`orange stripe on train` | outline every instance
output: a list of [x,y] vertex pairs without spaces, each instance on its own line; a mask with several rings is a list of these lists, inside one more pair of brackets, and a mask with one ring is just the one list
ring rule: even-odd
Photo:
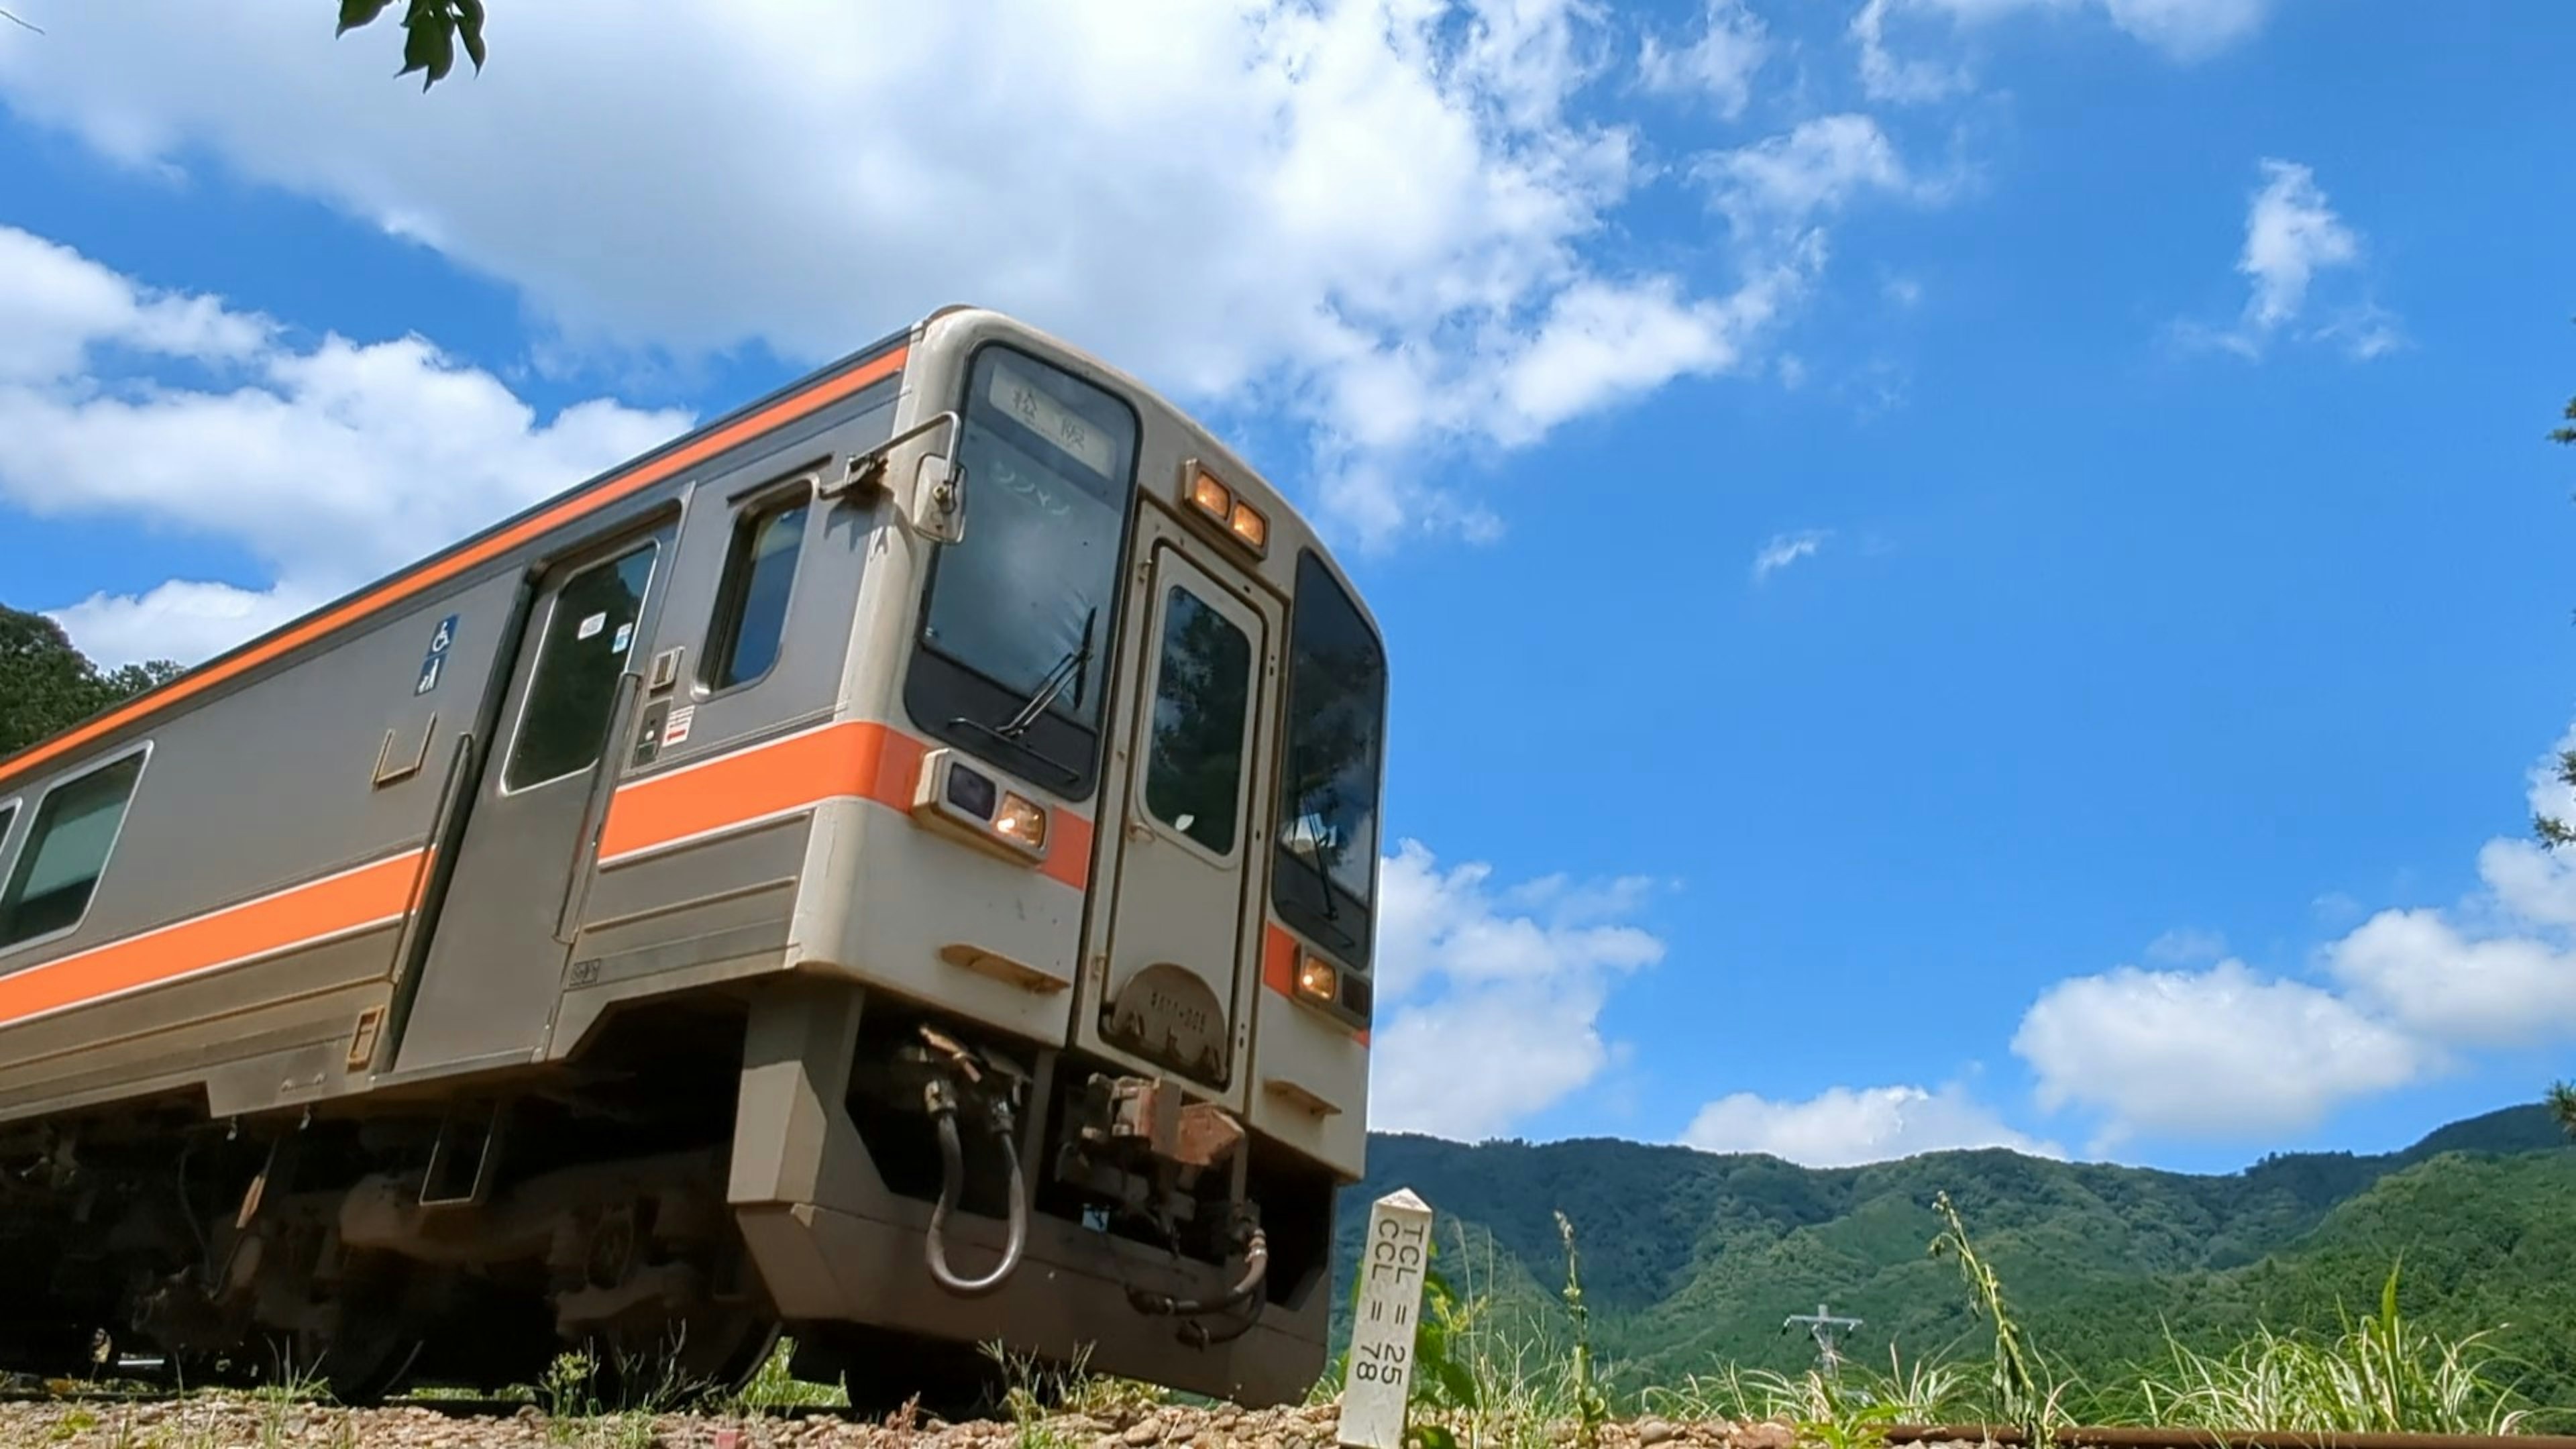
[[[0,976],[0,1028],[399,921],[422,903],[430,880],[431,850],[413,849],[356,869]],[[803,809],[837,798],[859,798],[908,812],[925,745],[902,731],[869,721],[824,727],[732,752],[632,784],[616,792],[599,851],[604,861]],[[1093,832],[1088,818],[1055,809],[1049,826],[1056,840],[1042,871],[1077,891],[1086,885]]]
[[[603,863],[841,799],[863,799],[906,813],[911,806],[926,743],[883,723],[862,721],[827,726],[738,750],[635,782],[616,791],[598,848]],[[1078,890],[1086,887],[1093,835],[1089,819],[1060,809],[1050,811],[1051,844],[1041,870],[1050,878]]]
[[242,964],[403,919],[415,899],[424,851],[412,850],[346,872],[0,976],[0,1028],[207,972]]
[[66,734],[0,762],[0,783],[20,776],[87,743],[249,671],[292,650],[387,608],[732,448],[768,430],[837,401],[903,369],[909,349],[900,348],[751,415],[692,444],[605,481],[517,525],[447,557],[434,558],[332,610],[230,656],[218,658]]

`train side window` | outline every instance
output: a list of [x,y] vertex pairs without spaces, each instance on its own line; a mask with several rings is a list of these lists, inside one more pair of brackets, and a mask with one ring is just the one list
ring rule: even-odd
[[620,676],[629,654],[658,551],[657,544],[646,543],[624,554],[590,566],[566,580],[556,596],[525,697],[517,734],[504,775],[504,790],[517,792],[588,771],[599,760]]
[[7,856],[7,848],[9,832],[14,822],[18,807],[16,800],[0,804],[0,863],[5,863]]
[[709,633],[706,684],[721,691],[764,677],[778,660],[809,504],[807,496],[797,495],[746,513],[738,524],[717,598],[717,611]]
[[1230,854],[1235,844],[1251,669],[1251,642],[1241,629],[1186,588],[1174,586],[1167,597],[1145,790],[1146,807],[1156,816],[1218,855]]
[[5,892],[0,895],[0,949],[74,928],[85,915],[116,840],[145,761],[139,751],[55,788],[39,804]]

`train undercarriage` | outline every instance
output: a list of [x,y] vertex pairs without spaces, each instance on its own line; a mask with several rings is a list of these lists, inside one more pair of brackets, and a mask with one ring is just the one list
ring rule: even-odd
[[[296,1381],[356,1404],[429,1383],[491,1392],[542,1384],[566,1350],[587,1353],[603,1400],[669,1398],[738,1388],[793,1334],[797,1376],[846,1383],[854,1409],[888,1409],[910,1398],[943,1413],[986,1407],[1001,1378],[984,1340],[1057,1364],[1103,1349],[1091,1367],[1256,1403],[1290,1397],[1319,1369],[1334,1184],[1319,1167],[1266,1156],[1231,1115],[1170,1087],[1023,1046],[973,1042],[951,1026],[845,987],[663,1002],[618,1016],[571,1067],[468,1087],[388,1088],[280,1117],[210,1121],[199,1099],[120,1104],[111,1110],[0,1127],[0,1371],[87,1379],[136,1354],[186,1385]],[[1263,1346],[1236,1362],[1228,1347],[1248,1338]]]

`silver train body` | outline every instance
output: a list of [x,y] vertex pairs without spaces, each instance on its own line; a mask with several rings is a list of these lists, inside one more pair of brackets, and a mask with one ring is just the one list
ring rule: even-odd
[[209,1377],[315,1373],[352,1398],[412,1382],[531,1383],[569,1346],[713,1385],[739,1381],[790,1333],[804,1374],[846,1378],[857,1400],[974,1392],[990,1380],[979,1344],[1254,1404],[1300,1396],[1324,1364],[1336,1191],[1362,1172],[1386,663],[1369,612],[1307,525],[1246,464],[1134,379],[1005,317],[956,307],[0,763],[0,1370],[80,1372],[103,1342]]

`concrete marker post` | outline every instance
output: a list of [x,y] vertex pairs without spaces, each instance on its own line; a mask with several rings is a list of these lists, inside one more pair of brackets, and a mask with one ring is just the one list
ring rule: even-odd
[[1412,1357],[1425,1283],[1432,1209],[1408,1188],[1378,1198],[1371,1209],[1363,1257],[1364,1267],[1354,1305],[1354,1322],[1336,1441],[1349,1449],[1402,1449],[1414,1367]]

